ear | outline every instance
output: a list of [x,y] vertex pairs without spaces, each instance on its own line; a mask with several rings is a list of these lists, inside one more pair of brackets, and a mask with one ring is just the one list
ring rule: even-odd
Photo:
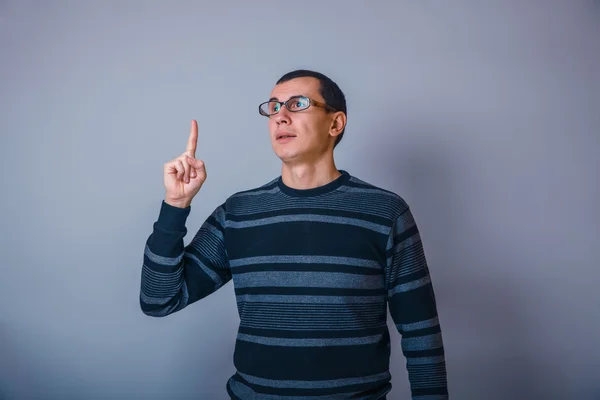
[[347,118],[345,113],[344,113],[340,111],[334,113],[329,132],[330,136],[336,137],[342,132],[345,127],[347,122]]

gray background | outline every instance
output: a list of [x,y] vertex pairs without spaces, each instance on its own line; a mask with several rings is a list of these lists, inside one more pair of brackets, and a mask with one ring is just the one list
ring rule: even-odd
[[[600,399],[600,296],[599,291],[600,205],[600,1],[336,1],[270,2],[44,1],[0,0],[0,135],[1,161],[0,398],[9,399],[225,399],[225,381],[233,373],[232,354],[238,320],[231,283],[199,303],[163,320],[144,316],[137,305],[143,248],[163,200],[162,164],[184,152],[191,118],[198,119],[200,134],[197,156],[207,162],[208,180],[192,205],[187,241],[217,204],[234,192],[258,186],[280,174],[280,162],[271,150],[266,121],[256,110],[281,75],[294,68],[312,68],[330,75],[346,93],[349,109],[346,136],[335,152],[337,165],[364,180],[397,192],[411,205],[421,229],[434,282],[447,353],[449,387],[454,399]],[[409,389],[397,332],[393,330],[392,399],[408,398]]]

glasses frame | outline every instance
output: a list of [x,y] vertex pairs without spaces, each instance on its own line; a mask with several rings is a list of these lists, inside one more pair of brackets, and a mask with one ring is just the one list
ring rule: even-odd
[[[262,103],[258,106],[259,110],[259,114],[266,117],[270,117],[279,113],[279,111],[271,114],[263,112],[262,106],[269,103],[276,103],[281,106],[285,106],[290,112],[300,112],[309,109],[311,105],[317,107],[325,109],[332,112],[337,112],[337,110],[330,106],[325,103],[311,99],[306,96],[294,96],[283,102],[274,100],[270,100]],[[289,106],[288,107],[288,102],[293,101],[291,100],[304,99],[308,100],[309,106],[300,110],[291,110]]]

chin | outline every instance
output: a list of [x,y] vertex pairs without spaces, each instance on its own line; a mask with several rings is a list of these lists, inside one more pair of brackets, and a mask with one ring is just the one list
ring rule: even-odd
[[284,163],[293,161],[297,159],[297,155],[295,154],[290,154],[286,153],[282,154],[280,151],[280,153],[276,153],[276,156]]
[[274,149],[276,156],[283,162],[285,162],[294,161],[298,159],[300,155],[299,153],[290,149]]

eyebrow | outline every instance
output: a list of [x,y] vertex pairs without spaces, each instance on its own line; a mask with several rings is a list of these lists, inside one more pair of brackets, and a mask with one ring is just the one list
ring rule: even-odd
[[[298,94],[299,95],[294,95],[289,97],[288,100],[295,97],[306,97],[306,96]],[[277,97],[272,97],[268,100],[271,101],[279,101]]]

